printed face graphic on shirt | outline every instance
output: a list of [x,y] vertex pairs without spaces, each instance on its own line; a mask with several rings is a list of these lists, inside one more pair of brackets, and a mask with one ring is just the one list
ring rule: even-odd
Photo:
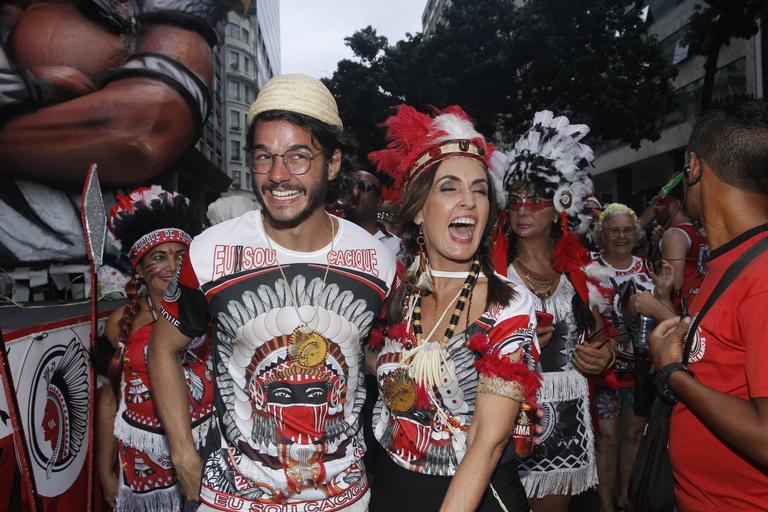
[[328,415],[329,383],[322,381],[316,381],[296,383],[282,381],[269,383],[266,387],[268,409],[275,419],[279,433],[286,439],[301,444],[317,441],[323,434],[326,420]]

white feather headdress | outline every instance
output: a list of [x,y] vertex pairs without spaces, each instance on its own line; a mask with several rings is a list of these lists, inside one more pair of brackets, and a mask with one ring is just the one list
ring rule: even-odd
[[520,182],[530,182],[539,195],[553,199],[556,211],[565,212],[568,217],[570,228],[579,233],[585,232],[589,225],[589,217],[583,213],[585,200],[593,191],[593,185],[588,173],[584,169],[595,159],[591,147],[580,142],[589,132],[589,127],[583,124],[573,124],[564,116],[554,117],[553,112],[544,110],[536,113],[531,128],[519,138],[512,150],[502,155],[498,151],[491,157],[492,175],[501,182],[501,189],[508,193],[513,184]]

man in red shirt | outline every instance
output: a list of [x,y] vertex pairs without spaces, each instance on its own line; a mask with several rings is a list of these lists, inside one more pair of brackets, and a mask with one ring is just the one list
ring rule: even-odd
[[[691,319],[677,317],[661,323],[650,337],[651,352],[658,372],[667,376],[666,384],[679,401],[671,416],[669,451],[676,483],[675,494],[680,511],[723,510],[768,510],[768,370],[768,317],[765,305],[768,298],[768,252],[763,252],[742,272],[705,315],[696,332],[687,367],[681,365],[685,335]],[[689,145],[690,163],[687,179],[687,206],[692,216],[702,221],[708,235],[711,249],[708,272],[690,306],[691,315],[698,312],[730,264],[768,233],[768,105],[761,101],[735,103],[724,109],[714,109],[701,115],[695,124]]]
[[692,219],[684,209],[685,188],[682,183],[672,189],[666,197],[656,203],[655,212],[658,221],[666,228],[660,240],[661,257],[671,264],[674,272],[675,305],[680,313],[687,314],[691,299],[698,291],[706,271],[706,260],[709,251],[707,239],[693,223]]

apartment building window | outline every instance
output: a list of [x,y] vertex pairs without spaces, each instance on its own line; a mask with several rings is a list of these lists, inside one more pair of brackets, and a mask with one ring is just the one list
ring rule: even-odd
[[662,17],[686,0],[648,0],[646,4],[650,7],[651,21],[658,21]]
[[237,131],[241,131],[240,115],[237,110],[230,110],[230,129]]
[[241,157],[240,142],[237,140],[230,140],[230,161],[241,161]]
[[229,99],[236,100],[241,100],[240,91],[240,84],[236,81],[233,80],[228,83],[228,93]]
[[244,70],[245,73],[249,73],[250,71],[250,60],[248,56],[244,56],[243,58]]
[[232,171],[232,181],[231,188],[234,189],[239,190],[241,187],[241,172],[239,171]]
[[226,34],[227,36],[239,39],[240,37],[240,28],[239,26],[231,22],[227,24],[226,30]]
[[686,25],[662,40],[659,44],[663,58],[667,62],[676,65],[686,60],[689,55],[689,47],[685,42],[688,26]]
[[243,28],[241,30],[241,40],[245,42],[245,43],[249,43],[249,32],[247,29]]
[[251,172],[246,171],[245,175],[245,179],[244,188],[248,189],[249,191],[252,187],[252,176]]
[[240,60],[240,56],[238,52],[232,50],[231,49],[229,53],[230,69],[235,70],[239,70]]

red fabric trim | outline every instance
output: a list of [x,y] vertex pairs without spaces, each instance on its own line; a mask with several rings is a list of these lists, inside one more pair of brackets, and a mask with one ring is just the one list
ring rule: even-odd
[[421,385],[417,385],[416,388],[417,395],[415,407],[418,409],[423,410],[428,409],[432,407],[432,401],[428,392],[426,388]]
[[491,343],[503,341],[509,339],[517,331],[528,328],[530,324],[530,318],[526,315],[519,315],[505,319],[499,322],[492,328],[488,332],[488,337]]
[[485,355],[475,362],[475,366],[479,373],[487,377],[499,377],[505,380],[516,382],[522,385],[525,401],[535,407],[537,393],[540,387],[541,376],[536,372],[532,370],[523,362],[512,362],[505,356],[500,356],[497,350],[491,342],[489,336],[483,332],[473,335],[466,346],[472,350]]
[[508,264],[507,260],[508,250],[508,241],[504,231],[504,215],[503,212],[500,216],[499,221],[495,235],[492,250],[492,261],[495,271],[501,275],[506,276]]
[[136,267],[143,257],[148,252],[153,248],[164,243],[174,242],[189,246],[191,242],[192,237],[181,229],[170,227],[155,230],[145,234],[136,241],[129,250],[127,256],[134,268]]
[[531,369],[523,362],[511,362],[505,357],[500,358],[493,354],[489,354],[481,358],[475,362],[475,366],[480,374],[487,377],[498,377],[511,382],[516,382],[522,386],[524,399],[527,403],[535,407],[537,402],[537,393],[540,387],[540,382],[541,378],[539,374]]
[[381,328],[377,327],[372,329],[368,339],[367,344],[370,349],[374,351],[378,351],[382,349],[384,345],[384,335]]

